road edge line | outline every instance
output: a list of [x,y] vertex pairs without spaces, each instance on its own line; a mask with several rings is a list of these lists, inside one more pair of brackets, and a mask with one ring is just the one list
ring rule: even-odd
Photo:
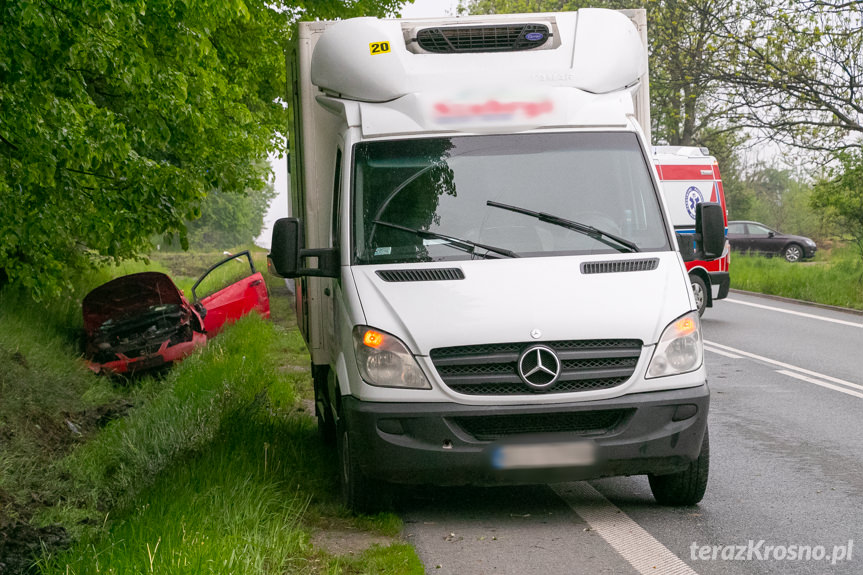
[[572,509],[624,559],[640,574],[685,575],[698,575],[692,568],[667,548],[587,482],[577,482],[551,485],[552,490]]

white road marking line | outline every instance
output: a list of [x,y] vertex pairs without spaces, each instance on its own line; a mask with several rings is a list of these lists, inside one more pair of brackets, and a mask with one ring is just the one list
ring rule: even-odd
[[734,359],[740,359],[743,357],[738,355],[707,346],[705,345],[704,349],[713,353]]
[[640,574],[685,575],[698,575],[695,571],[606,498],[587,482],[578,482],[552,485],[552,489],[595,531]]
[[770,310],[793,315],[835,323],[859,328],[863,328],[863,323],[858,323],[832,318],[785,309],[761,304],[757,304],[729,298],[726,298],[724,301],[732,303]]
[[863,398],[863,393],[858,392],[834,385],[812,378],[786,370],[777,370],[778,373],[830,389],[860,398]]
[[747,352],[734,348],[713,342],[705,342],[703,343],[747,357],[758,360],[806,375],[863,391],[863,385],[854,383],[789,364]]

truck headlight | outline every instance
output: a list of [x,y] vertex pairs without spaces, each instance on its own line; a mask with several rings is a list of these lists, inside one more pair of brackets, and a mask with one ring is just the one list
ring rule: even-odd
[[373,386],[418,389],[430,389],[431,385],[405,344],[393,335],[365,326],[356,326],[353,331],[354,350],[359,371],[364,381]]
[[701,334],[700,322],[697,312],[691,312],[679,318],[666,327],[657,345],[647,371],[646,379],[680,374],[696,370],[703,364],[703,344]]

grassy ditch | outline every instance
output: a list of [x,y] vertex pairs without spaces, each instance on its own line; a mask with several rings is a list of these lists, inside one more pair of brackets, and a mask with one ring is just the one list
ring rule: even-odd
[[[9,294],[0,294],[0,553],[0,563],[16,552],[41,555],[36,571],[19,564],[4,572],[81,573],[423,573],[422,567],[411,547],[394,538],[402,528],[397,516],[352,517],[338,503],[334,455],[318,440],[314,422],[301,400],[310,393],[308,358],[279,285],[271,286],[274,323],[252,315],[227,328],[204,349],[162,376],[126,381],[93,376],[81,362],[74,338],[80,323],[80,295],[101,281],[91,280],[65,302],[34,306]],[[339,528],[378,544],[358,544],[348,556],[336,556],[314,543],[316,531]],[[6,535],[23,532],[32,539],[23,546]],[[179,286],[188,283],[188,278],[174,277]]]
[[731,284],[732,288],[837,306],[863,310],[863,266],[854,250],[833,250],[828,258],[820,254],[813,262],[789,263],[780,258],[768,258],[759,256],[732,254],[730,266]]

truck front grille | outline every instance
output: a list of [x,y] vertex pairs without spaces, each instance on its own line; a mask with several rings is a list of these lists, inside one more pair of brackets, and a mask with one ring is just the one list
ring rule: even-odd
[[[641,352],[642,342],[638,340],[583,340],[579,341],[529,342],[437,348],[431,351],[430,357],[440,377],[449,388],[459,393],[470,395],[523,395],[576,392],[607,389],[618,386],[628,380],[634,372]],[[560,360],[561,372],[556,382],[547,388],[537,389],[524,382],[518,372],[518,360],[522,353],[535,345],[541,345],[552,349]]]
[[549,433],[576,433],[580,435],[596,435],[605,433],[616,427],[634,410],[630,409],[611,409],[608,410],[526,414],[517,414],[455,417],[451,420],[468,434],[481,441],[490,441],[518,434]]

